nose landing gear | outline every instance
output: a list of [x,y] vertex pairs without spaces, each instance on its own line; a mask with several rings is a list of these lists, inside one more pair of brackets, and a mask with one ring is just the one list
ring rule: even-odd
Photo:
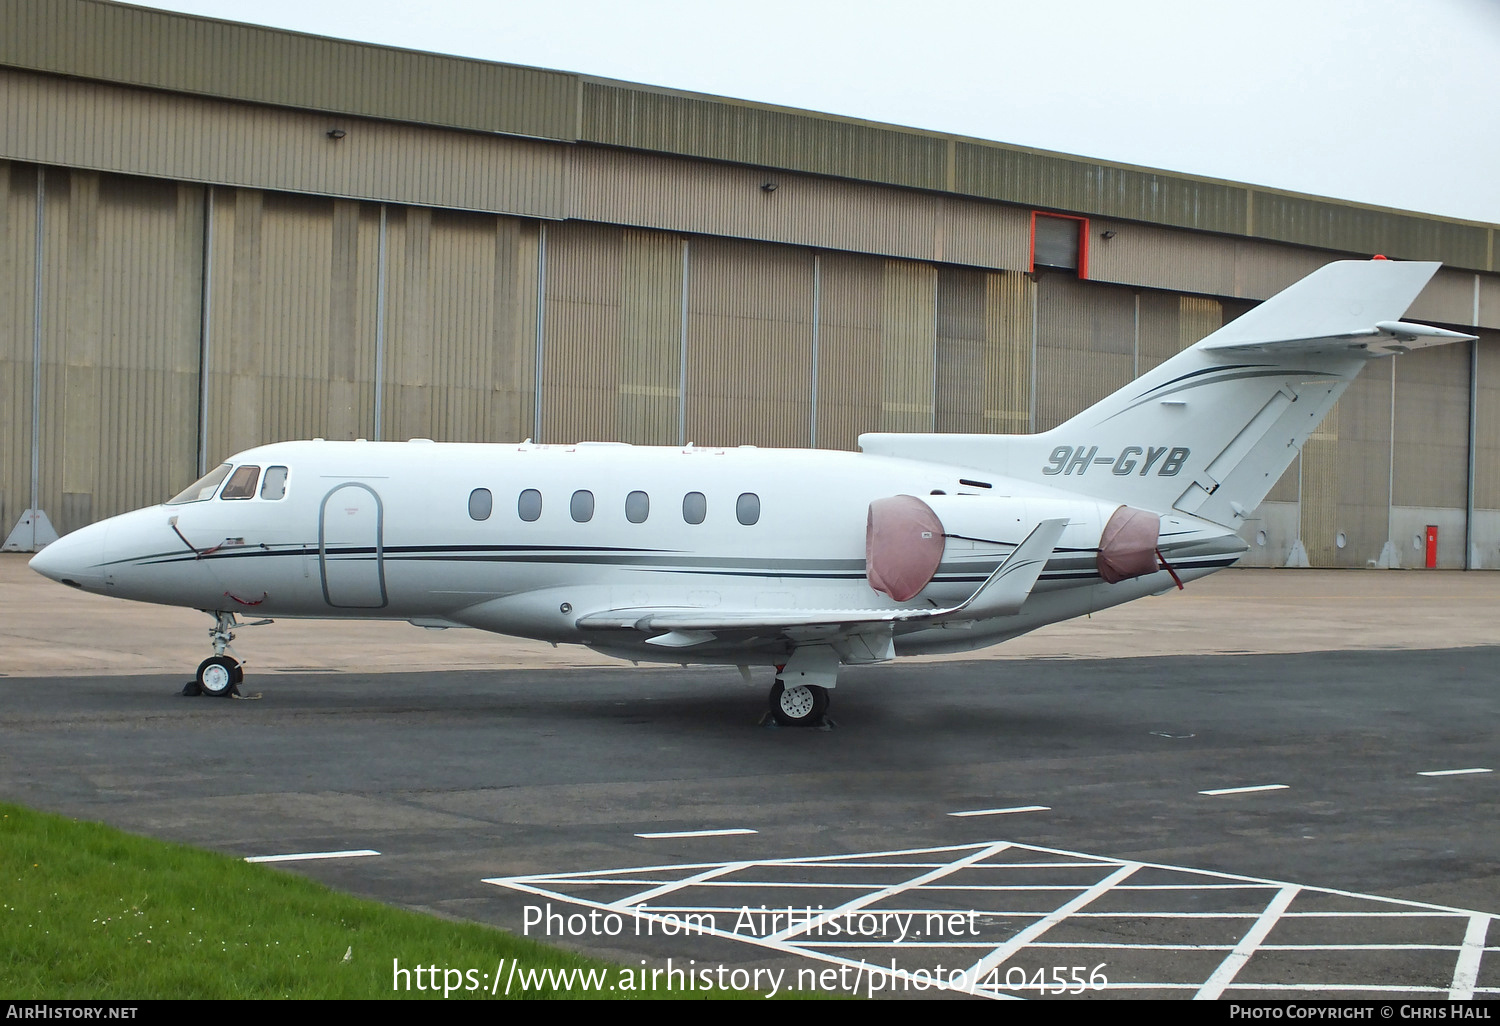
[[230,697],[239,695],[238,686],[245,679],[241,663],[233,656],[225,653],[233,652],[231,643],[235,637],[232,629],[267,624],[274,622],[268,619],[245,623],[238,621],[233,612],[215,611],[215,625],[208,632],[215,653],[199,665],[194,681],[185,686],[183,694],[198,694],[213,697]]
[[231,656],[213,656],[200,663],[196,676],[196,683],[200,694],[212,697],[227,697],[236,692],[237,685],[243,680],[243,670],[239,663]]

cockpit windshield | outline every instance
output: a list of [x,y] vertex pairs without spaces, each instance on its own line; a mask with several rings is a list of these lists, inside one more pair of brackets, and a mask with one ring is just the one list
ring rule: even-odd
[[171,499],[165,504],[172,505],[202,501],[211,498],[217,488],[231,470],[231,464],[225,463],[214,469],[183,491]]

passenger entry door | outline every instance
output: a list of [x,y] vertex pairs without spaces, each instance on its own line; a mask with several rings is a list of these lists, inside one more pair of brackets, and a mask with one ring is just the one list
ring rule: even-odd
[[383,564],[383,508],[378,494],[368,484],[348,483],[335,488],[325,496],[320,510],[319,561],[324,598],[329,606],[340,608],[380,608],[387,604]]

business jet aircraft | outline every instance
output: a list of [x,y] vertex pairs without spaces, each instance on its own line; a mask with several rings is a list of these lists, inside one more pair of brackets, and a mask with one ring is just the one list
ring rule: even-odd
[[1440,265],[1379,259],[1329,264],[1060,426],[1037,435],[865,434],[859,452],[580,443],[575,445],[394,443],[303,441],[266,445],[239,453],[166,503],[115,517],[71,533],[36,554],[30,566],[51,579],[100,594],[200,609],[213,616],[212,654],[198,669],[197,684],[208,695],[231,695],[243,676],[229,646],[240,616],[401,619],[426,627],[469,627],[554,642],[581,643],[625,659],[666,661],[776,667],[769,709],[780,724],[821,723],[841,666],[887,661],[899,654],[976,650],[1053,623],[1172,588],[1234,563],[1247,548],[1235,530],[1255,509],[1353,378],[1372,358],[1474,337],[1398,320]]

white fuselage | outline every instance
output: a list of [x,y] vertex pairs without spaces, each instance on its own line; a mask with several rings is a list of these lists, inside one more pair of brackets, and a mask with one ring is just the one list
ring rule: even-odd
[[[82,529],[49,546],[32,565],[49,576],[100,594],[258,617],[371,618],[409,620],[428,626],[465,626],[549,641],[583,643],[628,657],[683,662],[780,663],[791,648],[783,635],[730,632],[666,651],[639,632],[590,630],[577,623],[583,616],[617,610],[767,611],[926,609],[963,602],[1041,518],[1065,516],[1069,525],[1019,614],[895,633],[896,652],[968,650],[1173,586],[1166,570],[1114,584],[1104,584],[1095,565],[1101,529],[1119,504],[953,466],[838,451],[643,447],[588,443],[570,446],[309,441],[264,445],[231,457],[232,467],[287,468],[281,497],[226,498],[227,482],[207,497],[141,509]],[[925,589],[904,604],[873,590],[866,576],[866,518],[871,501],[900,494],[919,496],[937,512],[947,533],[941,565]],[[1175,511],[1161,520],[1161,554],[1185,581],[1234,563],[1246,546],[1228,529]]]

